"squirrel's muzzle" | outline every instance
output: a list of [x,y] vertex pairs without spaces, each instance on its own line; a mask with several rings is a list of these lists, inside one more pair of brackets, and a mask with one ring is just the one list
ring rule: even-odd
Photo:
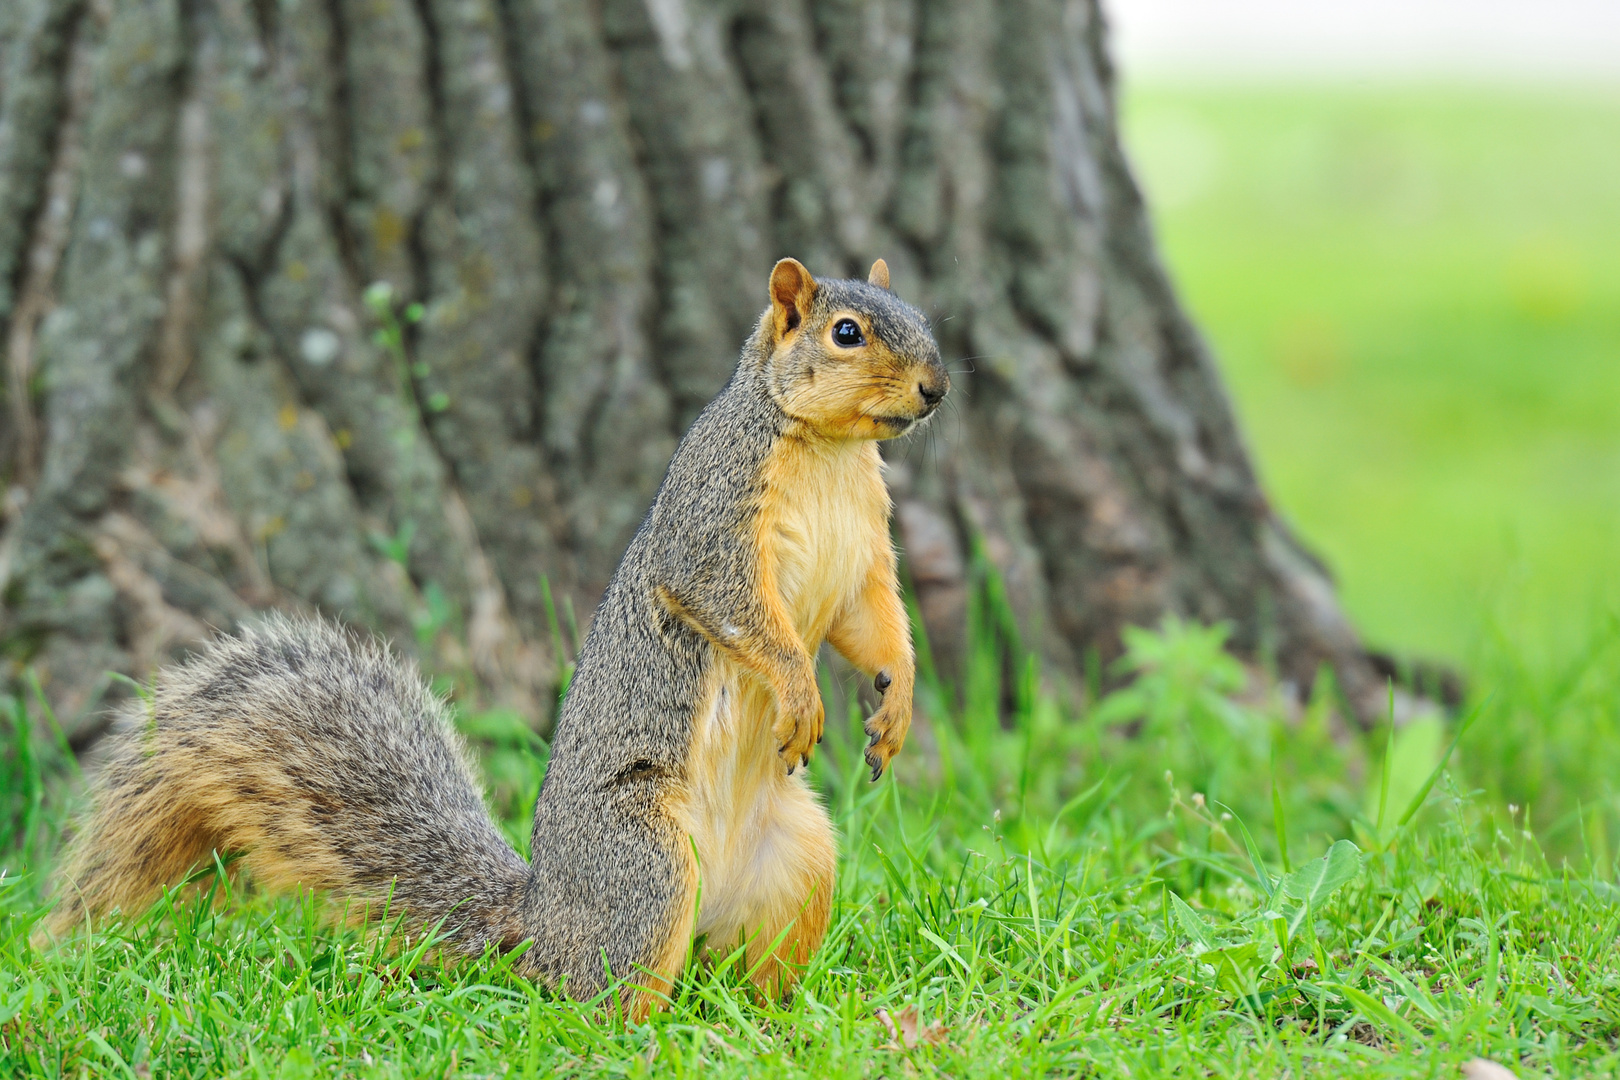
[[919,374],[916,386],[916,391],[922,402],[924,407],[918,419],[924,418],[932,413],[944,399],[950,390],[950,378],[943,366],[936,361],[927,365]]
[[942,365],[935,362],[918,369],[912,389],[915,394],[908,403],[909,411],[874,418],[887,429],[888,434],[881,437],[891,438],[904,434],[933,414],[949,392],[950,380]]

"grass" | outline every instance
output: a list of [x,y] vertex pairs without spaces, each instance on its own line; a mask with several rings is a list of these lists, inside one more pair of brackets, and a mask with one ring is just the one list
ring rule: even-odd
[[[755,1004],[732,963],[688,970],[669,1009],[628,1030],[594,1006],[568,1003],[510,975],[500,957],[453,966],[326,923],[312,899],[274,899],[201,875],[230,904],[178,897],[56,948],[34,947],[51,858],[76,789],[75,768],[35,695],[0,708],[0,1077],[892,1076],[1458,1076],[1462,1062],[1484,1055],[1527,1075],[1620,1076],[1620,894],[1614,853],[1620,818],[1620,622],[1607,560],[1619,541],[1620,152],[1612,100],[1477,93],[1148,89],[1130,94],[1126,119],[1176,275],[1223,361],[1271,489],[1341,571],[1350,607],[1375,641],[1464,661],[1474,690],[1463,714],[1360,735],[1343,729],[1328,679],[1306,709],[1293,709],[1222,652],[1223,629],[1173,622],[1129,635],[1133,686],[1085,707],[1047,697],[1009,632],[991,580],[975,595],[969,662],[952,690],[929,678],[918,693],[927,715],[889,777],[865,783],[858,719],[829,675],[834,724],[811,771],[843,838],[833,929],[788,1005]],[[547,749],[513,716],[486,712],[461,719],[483,750],[493,808],[521,851]]]
[[[1219,651],[1222,630],[1173,623],[1131,638],[1136,685],[1076,715],[1025,679],[1004,694],[994,636],[983,633],[958,704],[936,683],[923,692],[936,723],[916,733],[895,778],[864,782],[858,711],[833,728],[812,771],[844,838],[832,932],[788,1005],[753,1003],[733,962],[688,970],[669,1009],[628,1030],[599,1009],[558,1000],[509,973],[500,957],[448,967],[418,949],[400,955],[357,931],[330,927],[311,898],[167,899],[150,912],[43,951],[30,944],[65,788],[51,779],[69,767],[51,745],[13,743],[6,797],[39,806],[0,884],[0,1075],[17,1076],[750,1076],[1346,1075],[1451,1076],[1474,1055],[1560,1076],[1620,1074],[1620,906],[1614,866],[1591,839],[1553,856],[1524,827],[1524,809],[1499,806],[1468,786],[1468,762],[1446,757],[1439,724],[1361,738],[1335,733],[1330,688],[1301,716],[1288,716]],[[514,806],[508,828],[517,835],[544,757],[485,717],[467,719],[487,736],[497,804]],[[1487,713],[1476,708],[1464,750]],[[238,886],[203,877],[215,894]]]

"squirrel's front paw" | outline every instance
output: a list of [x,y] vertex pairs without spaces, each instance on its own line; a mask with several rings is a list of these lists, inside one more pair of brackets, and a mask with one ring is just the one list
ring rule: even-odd
[[774,732],[782,759],[791,775],[801,763],[808,763],[813,748],[821,739],[824,726],[824,710],[820,693],[813,676],[795,680],[792,685],[778,692],[779,714]]
[[883,705],[863,724],[870,741],[865,754],[865,761],[871,769],[871,780],[876,782],[902,747],[911,722],[912,710],[912,694],[886,693]]

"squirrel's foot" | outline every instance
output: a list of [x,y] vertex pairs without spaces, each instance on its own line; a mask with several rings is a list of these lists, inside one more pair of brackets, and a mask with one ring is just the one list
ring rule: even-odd
[[779,696],[779,714],[774,732],[781,757],[790,775],[802,764],[808,764],[814,747],[821,739],[824,727],[824,710],[819,691],[813,679],[806,684]]
[[877,781],[893,758],[901,749],[910,726],[912,707],[910,694],[886,696],[884,703],[864,724],[864,729],[870,740],[865,755],[865,761],[871,769],[871,781]]

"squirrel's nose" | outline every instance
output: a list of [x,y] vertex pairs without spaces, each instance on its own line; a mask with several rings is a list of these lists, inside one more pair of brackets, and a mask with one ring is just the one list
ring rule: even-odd
[[939,383],[919,382],[917,386],[918,393],[929,407],[935,406],[945,397],[947,390],[946,385]]

